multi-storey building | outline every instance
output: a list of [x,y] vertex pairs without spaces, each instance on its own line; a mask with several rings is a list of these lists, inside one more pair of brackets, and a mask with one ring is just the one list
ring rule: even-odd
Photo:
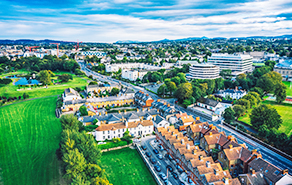
[[143,79],[144,75],[146,75],[148,71],[146,70],[140,70],[132,69],[134,70],[128,69],[124,69],[123,68],[121,77],[125,79],[129,79],[131,81],[135,81],[139,78],[141,80]]
[[287,78],[291,78],[292,76],[292,60],[286,60],[282,61],[278,63],[274,66],[274,71],[279,73],[283,76],[281,77]]
[[192,66],[190,66],[190,71],[187,77],[189,79],[213,79],[220,78],[219,73],[220,72],[220,68],[217,66],[212,64],[202,63],[198,63],[196,64],[192,64]]
[[212,54],[212,56],[210,57],[208,57],[208,63],[210,63],[219,67],[220,69],[220,71],[224,69],[230,69],[233,73],[233,75],[236,75],[247,72],[252,71],[252,58],[250,55],[234,54]]

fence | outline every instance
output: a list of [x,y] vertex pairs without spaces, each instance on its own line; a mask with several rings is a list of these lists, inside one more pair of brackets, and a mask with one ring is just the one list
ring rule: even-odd
[[140,144],[136,144],[136,148],[141,157],[151,173],[155,180],[158,185],[163,185],[163,184],[160,179],[155,172],[153,167],[151,165],[147,160],[145,156],[141,150],[140,146],[141,146]]
[[223,121],[224,126],[226,126],[234,130],[235,130],[246,137],[260,144],[276,153],[292,161],[292,156],[289,155],[285,153],[280,150],[276,149],[278,148],[273,147],[270,145],[252,136],[242,131],[235,129],[236,128],[232,126],[224,122]]

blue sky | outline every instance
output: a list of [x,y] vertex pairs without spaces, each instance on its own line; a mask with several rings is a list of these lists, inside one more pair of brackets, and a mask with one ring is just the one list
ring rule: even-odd
[[275,35],[292,34],[292,0],[267,0],[263,1],[245,0],[160,0],[112,0],[108,1],[96,0],[28,0],[0,0],[0,39],[54,39],[70,41],[74,41],[78,40],[90,42],[114,42],[118,40],[132,40],[147,41],[167,39],[176,39],[190,37],[232,37],[266,35],[271,36]]

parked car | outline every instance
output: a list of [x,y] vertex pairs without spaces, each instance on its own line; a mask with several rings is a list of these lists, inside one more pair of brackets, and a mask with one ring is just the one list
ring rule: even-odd
[[173,172],[173,168],[169,165],[167,165],[166,168],[171,172]]
[[163,159],[163,156],[161,154],[157,154],[157,158],[161,160]]
[[164,184],[167,185],[172,185],[172,183],[170,181],[166,180],[164,180]]
[[147,152],[145,153],[147,157],[151,157],[151,153]]
[[142,145],[141,148],[144,150],[148,149],[145,147],[147,146]]
[[159,153],[157,149],[155,149],[152,151],[156,154],[158,154]]
[[158,145],[158,148],[162,151],[165,149],[160,145]]
[[174,172],[172,172],[173,177],[176,179],[178,179],[178,174]]
[[160,173],[159,176],[162,180],[166,180],[167,178],[165,174],[164,173]]
[[179,185],[185,185],[185,183],[181,181],[179,181]]
[[180,173],[182,173],[184,170],[178,165],[177,164],[177,168]]
[[155,170],[158,172],[162,171],[161,170],[160,166],[156,165],[154,165]]
[[165,157],[166,158],[170,159],[168,160],[173,160],[173,158],[168,154],[166,154]]
[[157,162],[155,158],[151,158],[150,160],[152,164],[155,164]]

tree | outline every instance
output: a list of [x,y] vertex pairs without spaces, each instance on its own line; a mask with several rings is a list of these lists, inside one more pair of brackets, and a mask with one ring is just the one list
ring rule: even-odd
[[61,125],[63,130],[68,129],[77,131],[81,130],[83,126],[82,127],[82,122],[78,121],[77,117],[76,117],[72,114],[65,114],[67,115],[62,115],[60,119]]
[[250,93],[246,94],[246,95],[242,97],[242,99],[249,100],[250,104],[250,109],[252,106],[256,106],[258,102],[259,101],[255,98],[257,97],[255,97],[251,94]]
[[213,89],[217,91],[220,90],[224,88],[224,79],[222,78],[216,78],[215,81],[215,89]]
[[61,80],[62,83],[67,82],[70,80],[74,80],[73,79],[72,75],[67,74],[63,74],[59,76],[58,75],[58,80]]
[[87,116],[88,114],[87,108],[83,105],[79,108],[79,112],[81,113],[81,116]]
[[171,81],[172,82],[167,83],[169,84],[165,86],[167,86],[167,88],[171,94],[172,96],[173,92],[177,89],[177,87],[175,83]]
[[181,102],[186,99],[189,99],[192,95],[193,91],[192,89],[192,85],[189,83],[183,83],[179,85],[177,91],[176,89],[175,97]]
[[181,81],[180,77],[176,76],[172,78],[171,77],[171,81],[175,83],[177,87],[179,84],[180,86]]
[[111,94],[111,95],[115,96],[115,95],[119,94],[120,90],[118,88],[114,87],[113,89],[112,87]]
[[262,88],[265,92],[274,92],[274,90],[277,84],[282,83],[282,78],[281,74],[278,73],[274,71],[272,71],[268,73],[259,78],[257,82],[257,86]]
[[180,79],[181,84],[182,83],[186,83],[187,82],[186,78],[186,74],[182,73],[178,73],[177,75]]
[[271,105],[267,105],[263,104],[253,109],[250,116],[251,122],[252,125],[257,129],[259,129],[261,126],[266,125],[268,129],[272,129],[273,128],[278,129],[281,125],[283,121],[282,121],[281,117],[278,113],[274,107],[273,109]]
[[202,95],[203,96],[207,95],[206,94],[206,92],[208,88],[208,84],[206,83],[202,83],[200,84]]
[[260,97],[261,99],[264,95],[263,89],[262,89],[259,87],[255,87],[251,89],[251,91],[257,93]]
[[202,92],[201,88],[200,88],[197,86],[193,86],[193,91],[192,95],[195,99],[196,102],[199,98],[203,97],[202,96]]
[[237,118],[243,115],[245,111],[246,110],[244,106],[240,105],[235,105],[234,104],[233,109],[235,113],[235,117],[237,117]]
[[241,105],[245,107],[245,109],[247,109],[251,108],[251,104],[249,100],[244,99],[240,99],[236,101],[236,104]]
[[46,85],[50,84],[51,82],[51,77],[49,72],[47,71],[49,70],[43,70],[41,71],[40,71],[39,75],[40,79],[40,83],[41,82]]
[[187,99],[183,101],[183,106],[184,104],[185,108],[192,104],[191,100]]
[[96,81],[92,81],[88,84],[91,85],[97,85],[97,82]]
[[166,91],[167,93],[167,88],[165,84],[162,85],[158,88],[157,93],[160,95],[165,95]]
[[223,114],[223,117],[226,123],[230,124],[231,122],[235,120],[235,113],[233,109],[231,108],[233,107],[230,107],[226,108]]
[[225,79],[227,79],[231,78],[231,73],[233,72],[229,69],[223,69],[221,70],[219,75],[223,77]]
[[265,66],[266,66],[270,67],[272,71],[273,71],[275,64],[276,66],[276,61],[267,60],[266,62],[265,60]]
[[29,95],[26,93],[23,94],[23,99],[25,99],[29,98]]
[[287,88],[285,84],[281,82],[282,83],[277,84],[274,91],[274,96],[275,94],[277,103],[281,103],[285,100],[287,95],[286,92],[286,88]]
[[77,148],[76,148],[72,150],[67,151],[69,152],[67,153],[65,153],[62,159],[64,159],[63,160],[65,164],[65,170],[66,172],[65,177],[67,177],[67,179],[72,179],[72,178],[77,176],[83,172],[85,170],[86,166],[86,161],[82,153],[79,152]]

